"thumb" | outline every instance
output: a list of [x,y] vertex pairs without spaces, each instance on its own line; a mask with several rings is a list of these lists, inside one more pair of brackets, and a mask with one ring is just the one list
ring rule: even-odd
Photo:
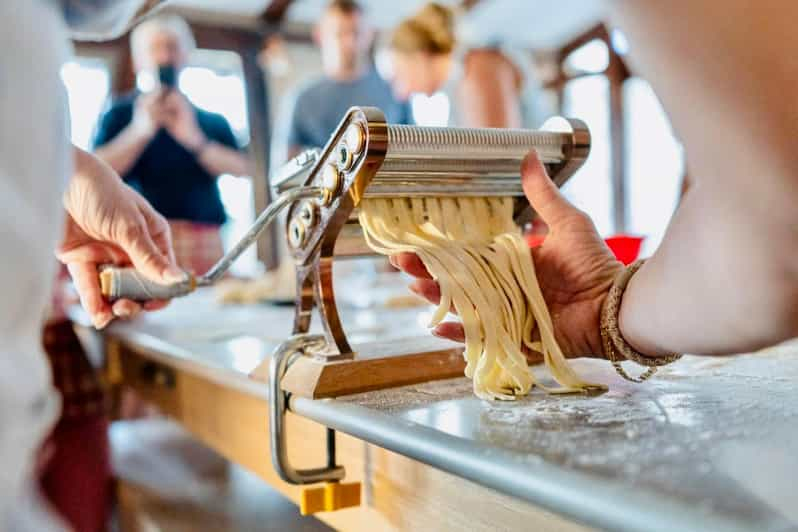
[[557,186],[549,177],[546,170],[540,161],[536,151],[532,149],[524,159],[521,165],[521,181],[525,195],[533,208],[548,226],[552,227],[565,218],[581,212],[564,197]]
[[179,269],[158,247],[151,236],[146,224],[140,223],[124,232],[124,237],[117,243],[128,255],[133,266],[146,277],[155,282],[167,284],[185,281],[186,273]]

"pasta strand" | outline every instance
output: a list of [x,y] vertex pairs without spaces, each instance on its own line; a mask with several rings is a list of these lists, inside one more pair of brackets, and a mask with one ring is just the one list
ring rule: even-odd
[[[474,393],[481,398],[511,400],[526,395],[535,384],[550,393],[569,393],[604,387],[581,379],[566,360],[554,336],[554,327],[538,282],[530,252],[513,220],[513,200],[509,198],[385,198],[363,200],[360,207],[360,221],[368,244],[375,252],[387,255],[403,252],[416,253],[440,286],[441,299],[430,322],[430,327],[440,324],[453,306],[463,325],[465,336],[465,375],[473,379]],[[549,388],[538,383],[527,363],[523,348],[539,351],[559,387]],[[540,340],[534,339],[537,330]]]

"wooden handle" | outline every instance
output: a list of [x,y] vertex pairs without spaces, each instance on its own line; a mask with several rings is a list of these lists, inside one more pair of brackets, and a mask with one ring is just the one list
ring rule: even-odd
[[100,273],[101,292],[108,300],[113,301],[120,299],[129,299],[140,302],[155,300],[167,300],[186,295],[192,292],[196,287],[196,279],[189,274],[186,281],[167,285],[153,282],[145,277],[133,268],[118,268],[110,267],[103,269]]

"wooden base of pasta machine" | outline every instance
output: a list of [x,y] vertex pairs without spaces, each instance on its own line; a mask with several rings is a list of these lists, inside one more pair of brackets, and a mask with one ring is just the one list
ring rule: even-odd
[[[462,348],[431,336],[362,344],[354,346],[355,354],[352,359],[330,360],[306,355],[297,357],[287,369],[281,383],[281,388],[286,392],[308,398],[327,398],[462,376],[465,368]],[[249,376],[264,383],[269,381],[269,361],[265,360]]]

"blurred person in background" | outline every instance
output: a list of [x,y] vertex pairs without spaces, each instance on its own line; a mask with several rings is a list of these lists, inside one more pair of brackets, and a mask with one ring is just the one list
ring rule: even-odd
[[[462,37],[463,29],[455,12],[451,8],[432,2],[427,4],[411,17],[401,22],[388,36],[386,53],[390,80],[395,94],[398,98],[406,100],[414,94],[432,95],[440,91],[448,97],[449,106],[448,125],[454,127],[482,127],[505,128],[540,127],[547,111],[538,108],[539,92],[533,78],[526,67],[526,59],[518,51],[500,44],[501,38],[478,41]],[[547,231],[545,224],[537,217],[526,230],[531,235],[544,235]]]
[[314,38],[321,51],[323,70],[323,76],[298,89],[291,105],[287,124],[283,125],[284,132],[282,142],[287,151],[287,158],[293,157],[303,149],[324,146],[347,110],[353,106],[376,106],[385,113],[388,122],[402,124],[411,122],[409,106],[396,100],[393,96],[389,85],[379,77],[369,58],[369,50],[374,36],[361,5],[352,0],[332,0],[326,7],[314,31]]
[[161,15],[143,22],[131,33],[131,52],[137,75],[149,80],[153,88],[147,92],[137,92],[118,98],[101,118],[94,141],[96,154],[110,164],[128,184],[141,193],[170,222],[178,264],[183,268],[201,274],[208,270],[223,254],[220,226],[225,222],[226,216],[216,181],[219,175],[226,174],[245,176],[250,174],[248,159],[239,150],[230,126],[223,116],[196,108],[178,88],[179,75],[195,46],[194,38],[186,21],[174,15]]
[[526,88],[527,78],[523,60],[510,50],[495,43],[468,43],[458,38],[456,15],[451,8],[435,3],[429,3],[411,17],[401,22],[390,34],[387,45],[388,68],[394,93],[399,99],[406,100],[414,94],[432,95],[440,91],[448,96],[450,107],[448,126],[483,127],[516,128],[527,125],[536,127],[540,124],[529,124],[535,118],[527,118],[521,101],[522,93]]

